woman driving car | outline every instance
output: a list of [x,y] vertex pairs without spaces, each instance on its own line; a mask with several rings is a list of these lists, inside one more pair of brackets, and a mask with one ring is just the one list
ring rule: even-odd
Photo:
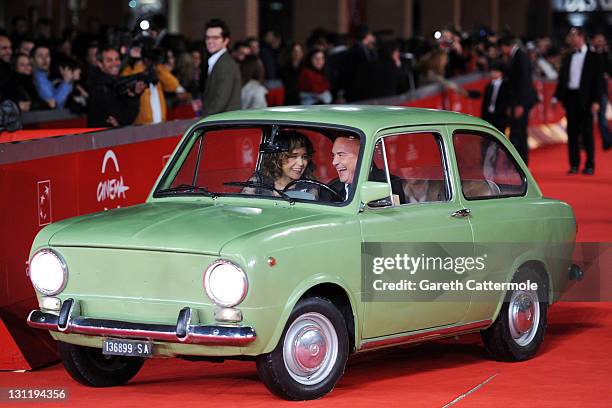
[[312,158],[314,152],[313,145],[307,137],[294,131],[279,134],[275,142],[282,150],[278,153],[265,154],[262,160],[260,168],[248,181],[255,185],[243,188],[242,193],[249,194],[279,196],[289,185],[288,191],[300,191],[313,195],[313,199],[318,199],[318,189],[310,183],[298,181],[304,179],[313,179],[315,167]]

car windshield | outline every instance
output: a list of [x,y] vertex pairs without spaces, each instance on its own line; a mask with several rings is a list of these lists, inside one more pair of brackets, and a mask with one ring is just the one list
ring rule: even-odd
[[346,130],[327,128],[267,125],[254,127],[217,128],[195,131],[183,145],[155,191],[154,197],[194,195],[212,196],[241,195],[272,199],[326,203],[344,203],[352,198],[353,192],[350,187],[357,181],[357,164],[362,143],[357,133]]

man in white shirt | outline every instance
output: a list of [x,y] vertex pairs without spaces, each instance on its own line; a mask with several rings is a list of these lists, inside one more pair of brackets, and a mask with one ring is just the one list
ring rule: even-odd
[[207,50],[209,55],[207,73],[201,106],[202,116],[206,116],[226,111],[237,110],[241,108],[241,80],[239,67],[227,51],[230,40],[230,32],[228,26],[224,21],[217,19],[212,19],[205,25],[205,41]]
[[509,121],[507,113],[508,107],[508,99],[507,84],[503,78],[503,69],[500,63],[494,62],[490,64],[489,71],[491,81],[485,89],[484,94],[481,111],[481,118],[487,121],[497,128],[500,132],[504,133]]
[[603,73],[601,69],[600,58],[587,47],[585,40],[585,35],[581,28],[575,27],[570,30],[568,37],[572,52],[563,59],[556,91],[554,97],[561,101],[566,111],[567,121],[568,144],[569,162],[570,166],[568,174],[577,174],[580,166],[580,146],[584,147],[587,157],[582,173],[588,175],[594,175],[593,113],[599,112],[599,103],[603,90]]

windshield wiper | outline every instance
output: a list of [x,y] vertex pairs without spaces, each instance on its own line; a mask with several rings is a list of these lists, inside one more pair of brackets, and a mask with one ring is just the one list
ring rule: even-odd
[[177,186],[156,191],[156,194],[161,195],[168,195],[191,194],[199,194],[212,197],[216,199],[217,195],[209,191],[207,187],[196,186],[188,184],[182,184]]
[[276,188],[270,185],[258,182],[250,181],[245,182],[239,181],[234,181],[230,182],[226,182],[222,184],[229,186],[236,186],[252,188],[263,188],[278,193],[280,197],[292,204],[296,201],[283,191]]

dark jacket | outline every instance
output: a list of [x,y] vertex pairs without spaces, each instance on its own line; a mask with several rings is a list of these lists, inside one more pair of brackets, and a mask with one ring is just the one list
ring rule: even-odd
[[507,81],[503,80],[501,84],[496,98],[493,113],[489,112],[489,106],[491,102],[493,87],[492,82],[487,85],[485,89],[481,109],[481,118],[489,122],[499,130],[503,132],[508,122],[507,110],[509,105],[508,98],[508,90]]
[[10,64],[4,62],[4,61],[0,60],[0,92],[4,93],[6,92],[6,88],[10,83],[12,81],[12,77],[13,73]]
[[[601,67],[601,58],[594,52],[587,50],[581,75],[580,84],[578,91],[580,106],[584,109],[590,109],[592,103],[599,102],[604,91],[603,74]],[[568,88],[569,74],[572,52],[563,58],[557,86],[555,93],[555,97],[567,108],[568,104]]]
[[346,196],[345,183],[343,183],[337,178],[328,183],[328,187],[332,190],[338,194],[336,195],[332,194],[329,190],[325,189],[321,189],[320,193],[319,200],[323,201],[336,202],[341,202],[346,201],[347,197]]
[[508,83],[508,101],[511,106],[522,106],[526,109],[530,109],[538,100],[537,93],[533,84],[531,63],[527,55],[523,50],[519,48],[509,62],[505,74],[505,78]]
[[202,116],[206,116],[222,112],[237,110],[241,109],[241,77],[239,68],[227,50],[216,62],[211,72],[206,78],[202,101]]
[[408,83],[407,78],[402,69],[397,67],[393,61],[389,59],[381,59],[381,60],[369,62],[363,65],[356,71],[354,87],[356,100],[363,100],[397,95],[405,92],[408,88]]
[[121,126],[130,125],[134,122],[139,112],[140,100],[138,96],[131,97],[126,95],[120,95],[115,88],[116,79],[98,69],[94,69],[88,79],[88,86],[90,90],[90,94],[88,104],[88,116],[87,121],[88,127],[107,127],[112,126],[107,122],[108,116],[113,116]]
[[377,60],[377,55],[375,51],[367,48],[358,42],[348,51],[340,74],[341,88],[345,90],[345,97],[348,102],[355,101],[359,98],[355,86],[357,82],[357,73],[364,64]]
[[295,67],[290,63],[288,63],[281,72],[281,77],[285,91],[285,105],[296,105],[300,104],[299,92],[297,88],[298,81],[302,66]]
[[37,110],[46,109],[48,106],[39,96],[34,84],[32,75],[28,75],[13,73],[11,80],[6,83],[4,90],[4,96],[6,99],[10,99],[16,102],[20,102],[27,101],[31,102],[30,110]]

